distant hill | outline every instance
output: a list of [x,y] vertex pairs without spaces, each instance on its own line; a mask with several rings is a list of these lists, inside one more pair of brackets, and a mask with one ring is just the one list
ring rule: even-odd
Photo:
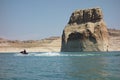
[[[9,44],[9,46],[14,47],[23,47],[27,48],[32,47],[36,47],[45,46],[51,43],[56,40],[60,39],[60,37],[58,37],[54,36],[56,37],[51,37],[39,40],[28,40],[24,41],[16,40],[9,40],[1,38],[0,39],[0,44],[5,44]],[[0,47],[5,47],[2,45],[0,45]],[[6,46],[7,45],[5,45],[5,46]]]
[[25,49],[29,52],[56,52],[60,51],[61,43],[61,38],[59,37],[50,37],[48,38],[47,38],[39,40],[28,40],[24,41],[16,40],[9,40],[1,38],[0,39],[0,52],[19,52],[24,49]]
[[108,29],[109,33],[109,46],[110,44],[109,49],[111,51],[120,51],[120,30],[114,29]]
[[120,37],[120,30],[114,29],[108,29],[109,33],[110,36],[115,37]]

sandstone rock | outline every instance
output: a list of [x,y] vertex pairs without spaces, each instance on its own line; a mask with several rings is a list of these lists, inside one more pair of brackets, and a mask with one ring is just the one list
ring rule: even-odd
[[74,12],[72,14],[68,23],[64,29],[63,32],[62,36],[62,40],[61,51],[65,52],[70,51],[75,51],[73,52],[82,51],[107,51],[108,45],[108,33],[105,22],[104,23],[102,11],[100,8],[91,8],[93,9],[77,10]]

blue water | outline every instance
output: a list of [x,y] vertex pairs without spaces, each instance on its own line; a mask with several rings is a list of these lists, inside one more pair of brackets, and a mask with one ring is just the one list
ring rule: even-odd
[[68,52],[64,53],[30,53],[27,55],[25,55],[17,53],[1,53],[0,56],[0,80],[120,80],[120,52]]

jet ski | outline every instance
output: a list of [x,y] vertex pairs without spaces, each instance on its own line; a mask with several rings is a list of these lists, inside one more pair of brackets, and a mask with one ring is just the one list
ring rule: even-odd
[[22,54],[28,54],[26,51],[26,50],[19,52]]

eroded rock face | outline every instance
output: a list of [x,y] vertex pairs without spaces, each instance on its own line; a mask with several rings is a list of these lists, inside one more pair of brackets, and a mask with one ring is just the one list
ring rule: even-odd
[[74,51],[72,52],[83,51],[107,51],[108,45],[108,33],[105,22],[103,21],[103,17],[102,10],[99,8],[91,8],[93,9],[77,10],[74,12],[72,14],[68,23],[64,29],[63,31],[62,38],[62,42],[61,51],[65,52]]

